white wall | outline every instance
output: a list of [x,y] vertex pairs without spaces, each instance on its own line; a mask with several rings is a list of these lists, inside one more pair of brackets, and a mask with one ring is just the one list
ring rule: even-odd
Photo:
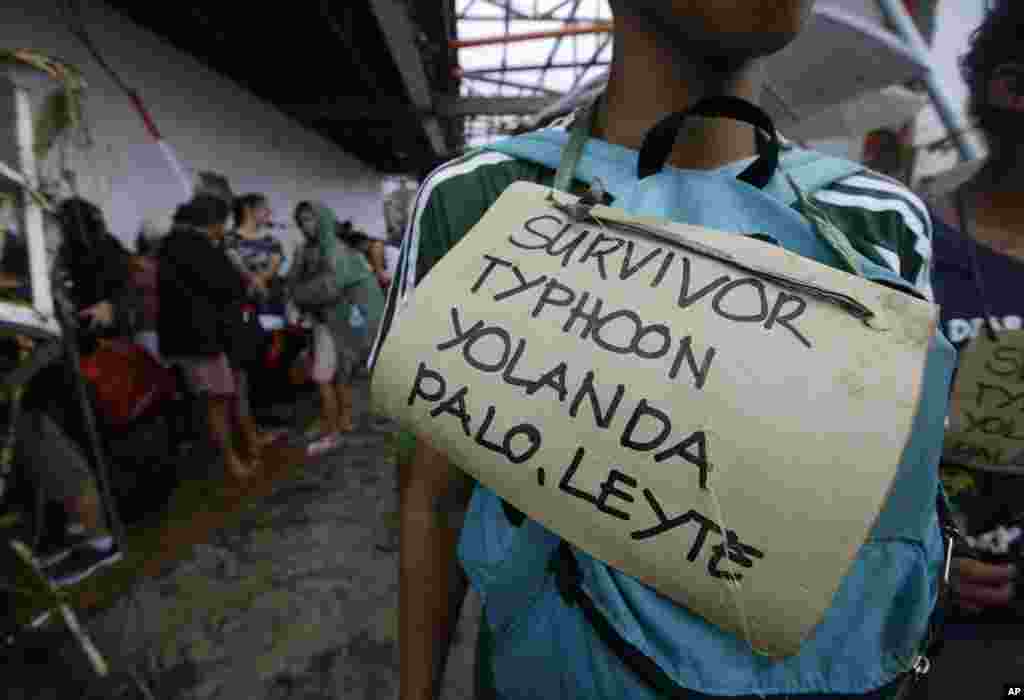
[[[191,171],[211,170],[225,174],[238,194],[256,190],[267,194],[278,221],[289,223],[290,230],[279,233],[289,247],[300,240],[290,214],[301,199],[319,199],[333,208],[341,219],[351,218],[361,228],[384,231],[380,175],[310,130],[304,128],[236,84],[95,0],[82,0],[88,31],[106,60],[141,97],[165,139],[177,151],[180,161]],[[71,161],[78,174],[82,194],[101,205],[113,232],[132,245],[141,219],[155,212],[171,210],[185,199],[184,189],[145,130],[137,112],[64,25],[55,0],[4,0],[0,5],[0,47],[29,48],[69,62],[82,71],[89,86],[85,108],[95,145],[89,154],[75,153]],[[56,168],[56,158],[51,157],[43,167]]]

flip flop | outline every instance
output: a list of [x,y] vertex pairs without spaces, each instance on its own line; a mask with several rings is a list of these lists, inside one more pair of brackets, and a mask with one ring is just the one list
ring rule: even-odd
[[326,455],[345,446],[340,434],[327,434],[309,445],[306,450],[307,456],[316,457]]

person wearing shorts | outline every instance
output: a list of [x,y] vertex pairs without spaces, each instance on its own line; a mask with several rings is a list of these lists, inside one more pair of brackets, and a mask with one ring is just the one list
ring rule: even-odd
[[[233,335],[247,292],[245,280],[217,242],[224,234],[230,208],[224,200],[201,194],[177,210],[171,233],[161,248],[158,273],[161,310],[158,320],[161,351],[169,362],[180,366],[192,392],[206,396],[210,434],[223,457],[227,474],[239,480],[247,479],[259,465],[261,446],[258,436],[244,429],[248,422],[244,414],[244,381],[232,366],[228,357]],[[235,445],[236,439],[243,444],[245,459]]]

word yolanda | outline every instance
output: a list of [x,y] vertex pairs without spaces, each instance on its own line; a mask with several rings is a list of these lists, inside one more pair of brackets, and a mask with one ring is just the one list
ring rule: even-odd
[[[510,333],[499,325],[494,324],[488,325],[482,319],[467,329],[463,325],[458,311],[454,306],[451,310],[452,338],[437,345],[437,350],[442,352],[461,346],[463,356],[467,364],[478,371],[486,373],[502,373],[503,380],[509,385],[526,387],[528,396],[535,393],[546,385],[558,393],[560,402],[565,400],[567,363],[563,362],[535,381],[515,376],[527,347],[527,340],[520,338],[514,343]],[[671,364],[668,375],[671,380],[676,378],[685,359],[697,389],[703,389],[716,352],[715,348],[708,349],[699,365],[693,352],[691,336],[686,336],[679,343]],[[608,319],[615,320],[612,314],[599,320],[593,335],[594,342],[603,348],[615,352],[625,352],[634,350],[642,357],[646,356],[639,350],[639,340],[652,326],[643,327],[638,318],[634,327],[640,331],[633,336],[628,349],[608,344],[601,336],[601,330]],[[668,351],[669,330],[665,327],[661,355]]]

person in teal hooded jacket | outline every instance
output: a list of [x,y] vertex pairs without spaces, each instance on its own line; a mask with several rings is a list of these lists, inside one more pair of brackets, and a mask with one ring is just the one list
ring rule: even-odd
[[354,431],[352,381],[358,366],[367,357],[370,343],[376,335],[384,304],[384,298],[375,276],[364,256],[339,240],[335,234],[339,222],[331,208],[317,202],[302,202],[295,208],[295,219],[305,239],[305,244],[297,256],[289,277],[289,285],[296,305],[304,312],[311,314],[316,321],[313,380],[321,387],[321,436],[309,447],[311,455],[337,448],[343,433]]

